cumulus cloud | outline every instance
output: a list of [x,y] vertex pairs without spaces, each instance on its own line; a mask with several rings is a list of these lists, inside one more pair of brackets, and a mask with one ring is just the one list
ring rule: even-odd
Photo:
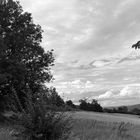
[[98,99],[104,99],[113,98],[114,94],[113,95],[112,91],[109,91],[105,92],[105,93],[98,96]]
[[131,98],[140,98],[140,87],[138,86],[128,86],[124,87],[120,92],[119,95],[120,97]]
[[[129,106],[129,104],[134,104],[138,103],[138,102],[140,98],[140,89],[139,84],[131,84],[133,85],[129,84],[131,85],[127,85],[122,88],[123,89],[117,90],[111,90],[107,91],[103,94],[99,95],[97,98],[103,105],[107,105],[107,103],[109,103],[108,107],[109,106],[117,105],[117,106],[121,105],[125,105],[126,102]],[[124,104],[123,102],[124,100]],[[131,101],[133,102],[130,102]]]

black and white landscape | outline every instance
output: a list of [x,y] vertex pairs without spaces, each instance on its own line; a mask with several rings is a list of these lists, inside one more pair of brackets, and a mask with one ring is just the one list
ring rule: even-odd
[[0,140],[85,140],[140,140],[140,45],[140,0],[35,0],[0,0]]

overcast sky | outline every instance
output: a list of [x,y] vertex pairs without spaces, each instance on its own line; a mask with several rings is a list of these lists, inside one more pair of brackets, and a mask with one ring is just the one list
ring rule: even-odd
[[47,50],[54,49],[55,59],[55,66],[51,69],[55,79],[53,84],[65,99],[72,99],[76,104],[80,98],[87,98],[90,100],[93,98],[98,99],[103,106],[110,106],[134,104],[140,103],[140,50],[134,50],[130,47],[140,39],[140,0],[37,0],[20,0],[22,6],[25,11],[31,12],[35,23],[40,24],[44,30],[42,46]]

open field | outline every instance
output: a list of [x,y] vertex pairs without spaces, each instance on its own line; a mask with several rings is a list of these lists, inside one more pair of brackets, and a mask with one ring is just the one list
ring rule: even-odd
[[72,140],[140,140],[140,120],[138,117],[138,116],[122,114],[112,114],[85,112],[76,112],[74,115],[74,125],[72,133],[73,136],[69,139]]
[[76,112],[74,113],[74,117],[75,119],[79,119],[94,120],[100,121],[111,122],[123,122],[127,123],[128,122],[133,124],[137,124],[135,125],[139,124],[140,126],[140,119],[138,115],[123,114],[115,113],[103,113],[93,112],[79,111],[81,112]]
[[[69,140],[140,140],[140,118],[137,118],[139,117],[135,115],[119,114],[113,114],[103,113],[87,112],[81,111],[83,112],[75,112],[73,115],[74,120],[71,137],[70,136]],[[0,140],[15,140],[11,135],[10,133],[13,131],[11,127],[0,125]]]

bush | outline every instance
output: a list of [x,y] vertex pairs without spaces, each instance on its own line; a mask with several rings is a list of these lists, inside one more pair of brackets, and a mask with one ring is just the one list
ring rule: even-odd
[[80,102],[80,105],[79,106],[81,110],[89,111],[102,112],[103,112],[103,108],[102,107],[98,102],[97,100],[93,99],[91,103],[87,102],[87,100],[86,99],[82,99],[78,102]]
[[[50,110],[46,110],[46,106],[44,105],[44,101],[40,99],[35,102],[32,101],[28,96],[27,101],[27,108],[26,110],[22,110],[22,112],[21,112],[13,118],[12,122],[15,122],[13,123],[19,126],[18,128],[17,126],[17,131],[19,131],[19,137],[27,140],[67,140],[67,139],[69,136],[72,124],[71,118],[70,115],[65,112]],[[19,128],[20,126],[20,130]]]
[[70,100],[68,100],[67,102],[66,100],[66,105],[72,108],[76,109],[76,107],[74,103]]

